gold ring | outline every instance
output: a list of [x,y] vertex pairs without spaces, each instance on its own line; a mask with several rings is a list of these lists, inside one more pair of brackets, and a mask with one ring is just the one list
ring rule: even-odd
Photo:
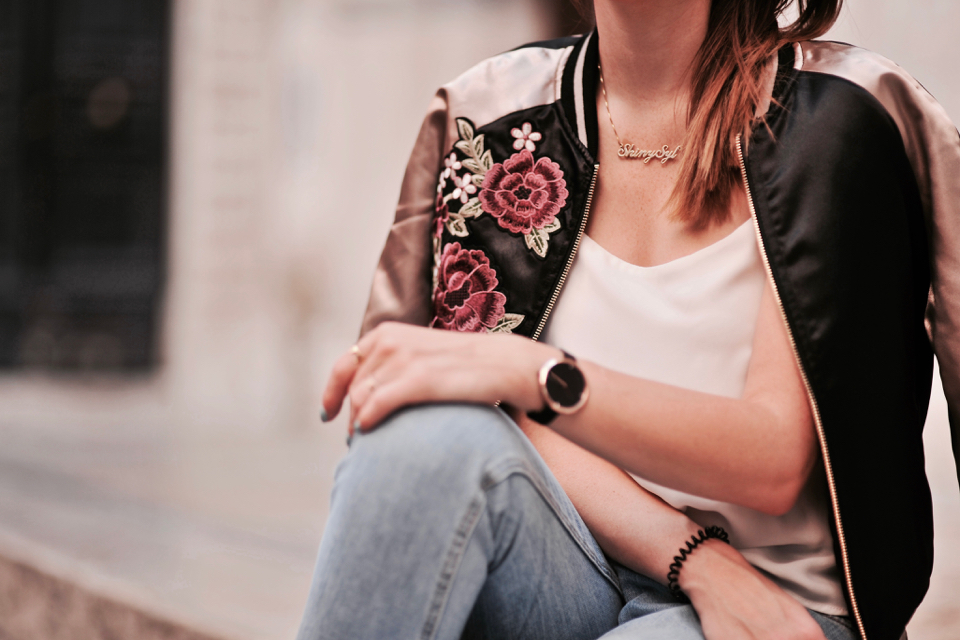
[[362,359],[362,357],[359,346],[355,344],[350,348],[350,353],[357,358],[358,364]]

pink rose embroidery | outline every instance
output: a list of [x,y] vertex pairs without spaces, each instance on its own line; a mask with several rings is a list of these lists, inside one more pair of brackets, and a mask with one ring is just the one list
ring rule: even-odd
[[433,237],[440,238],[444,226],[449,218],[449,209],[447,204],[443,203],[442,199],[438,194],[435,204],[434,227]]
[[535,162],[530,151],[524,149],[501,163],[494,164],[486,174],[478,197],[483,210],[496,218],[500,226],[514,233],[528,234],[533,229],[540,229],[552,222],[564,205],[569,194],[566,188],[563,173],[558,164],[544,156]]
[[489,260],[482,251],[463,249],[459,243],[454,242],[445,246],[438,265],[437,286],[434,296],[435,317],[431,323],[431,327],[467,332],[485,332],[494,328],[505,313],[506,296],[494,290],[498,283],[495,271],[489,266]]

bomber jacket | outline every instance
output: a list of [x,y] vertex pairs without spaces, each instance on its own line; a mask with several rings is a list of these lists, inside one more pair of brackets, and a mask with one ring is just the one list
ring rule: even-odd
[[[955,457],[960,447],[960,134],[934,99],[900,67],[873,53],[840,43],[813,41],[783,47],[770,62],[765,123],[742,135],[740,167],[763,261],[774,289],[811,403],[830,495],[836,556],[850,613],[863,640],[896,640],[926,593],[933,562],[932,502],[924,468],[922,433],[929,399],[935,351],[948,403]],[[532,44],[484,61],[440,89],[430,107],[406,171],[396,216],[376,273],[362,331],[389,320],[463,331],[511,332],[538,339],[571,267],[588,219],[597,172],[597,32],[588,35]]]

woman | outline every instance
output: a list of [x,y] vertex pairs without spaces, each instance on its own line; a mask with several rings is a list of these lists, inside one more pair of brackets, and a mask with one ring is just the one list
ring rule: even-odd
[[802,1],[797,22],[778,32],[776,18],[787,3],[771,0],[595,0],[597,30],[588,36],[532,45],[482,63],[440,90],[417,141],[358,344],[338,361],[324,395],[325,416],[333,417],[350,397],[352,449],[340,468],[300,638],[418,637],[671,638],[899,638],[925,591],[932,561],[932,524],[920,442],[935,348],[952,414],[960,407],[960,137],[943,112],[909,76],[878,56],[841,44],[809,42],[834,22],[839,0]]

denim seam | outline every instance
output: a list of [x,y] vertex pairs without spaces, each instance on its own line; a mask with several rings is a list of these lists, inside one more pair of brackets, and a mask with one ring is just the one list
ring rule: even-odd
[[483,495],[474,498],[470,503],[456,531],[443,563],[432,600],[420,636],[422,640],[431,640],[435,635],[439,626],[438,622],[444,610],[450,591],[452,580],[458,569],[468,542],[480,518],[486,501]]
[[580,549],[595,566],[622,595],[622,590],[618,579],[606,562],[605,558],[598,558],[580,534],[567,519],[552,493],[540,477],[539,473],[525,460],[512,457],[491,463],[483,476],[482,489],[486,490],[515,474],[524,476],[542,497],[562,525]]

